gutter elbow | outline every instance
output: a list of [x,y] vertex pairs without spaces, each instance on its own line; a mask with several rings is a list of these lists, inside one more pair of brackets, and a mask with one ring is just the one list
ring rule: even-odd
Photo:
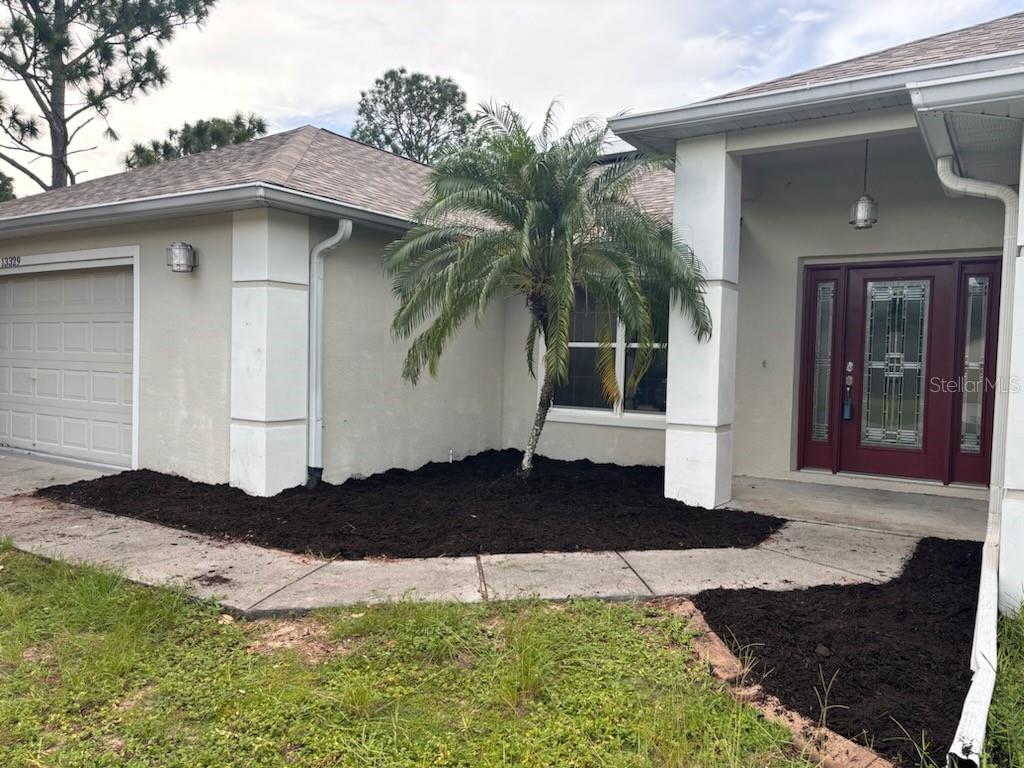
[[953,193],[965,196],[979,197],[1001,201],[1008,208],[1016,208],[1018,201],[1018,194],[1011,188],[1002,184],[963,177],[956,173],[953,156],[944,156],[937,159],[936,164],[936,170],[940,181],[947,190]]

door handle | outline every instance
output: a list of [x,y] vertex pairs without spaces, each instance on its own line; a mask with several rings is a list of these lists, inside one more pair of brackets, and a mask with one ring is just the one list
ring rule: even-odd
[[845,373],[843,394],[842,411],[842,419],[850,422],[853,418],[853,407],[852,394],[854,362],[848,361],[845,367],[846,371]]

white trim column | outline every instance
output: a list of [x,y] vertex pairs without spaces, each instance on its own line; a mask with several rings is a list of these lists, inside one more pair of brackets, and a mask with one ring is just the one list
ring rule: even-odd
[[261,208],[233,213],[231,367],[230,484],[253,495],[269,496],[304,482],[306,472],[309,218],[275,209]]
[[741,158],[728,152],[724,134],[678,142],[676,150],[674,226],[675,236],[689,244],[705,267],[708,283],[707,301],[713,324],[711,340],[701,343],[694,337],[689,319],[677,311],[670,314],[669,337],[665,461],[665,496],[712,509],[731,499],[736,356],[740,225]]
[[[1007,412],[1004,484],[1001,517],[999,584],[1000,588],[1000,609],[1004,612],[1017,611],[1024,601],[1024,265],[1020,261],[1020,250],[1024,245],[1024,205],[1019,210],[1017,238],[1018,256],[1013,276],[1013,299],[1011,331],[1007,350],[999,350],[1000,355],[1009,354],[1009,381],[996,383],[1007,392]],[[1024,167],[1020,179],[1024,184]]]

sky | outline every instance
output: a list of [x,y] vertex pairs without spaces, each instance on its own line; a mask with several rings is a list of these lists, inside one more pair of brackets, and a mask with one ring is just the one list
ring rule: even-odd
[[[466,90],[471,106],[485,100],[508,102],[537,122],[553,98],[561,102],[565,119],[674,107],[753,83],[1023,10],[1024,0],[873,0],[784,3],[753,0],[401,0],[218,0],[203,28],[183,30],[162,51],[171,79],[168,87],[112,108],[109,120],[121,139],[113,143],[87,128],[78,147],[98,147],[73,159],[81,181],[121,171],[130,143],[158,137],[183,122],[241,111],[263,115],[274,132],[309,123],[346,134],[351,130],[360,93],[388,68],[399,67],[452,77]],[[40,191],[32,182],[7,168],[20,196]],[[25,103],[15,84],[3,83],[0,92],[17,102]],[[37,161],[32,168],[48,177],[48,161]]]

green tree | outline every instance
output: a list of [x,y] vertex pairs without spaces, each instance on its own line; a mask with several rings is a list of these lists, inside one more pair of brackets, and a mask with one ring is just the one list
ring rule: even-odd
[[197,120],[194,124],[184,123],[180,128],[168,130],[166,139],[151,141],[147,144],[135,143],[125,159],[125,165],[128,170],[157,164],[161,162],[226,146],[244,143],[267,133],[267,123],[263,117],[253,114],[237,113],[230,118],[215,118]]
[[[470,317],[479,324],[492,301],[516,294],[524,299],[530,322],[525,345],[527,364],[532,377],[538,338],[543,344],[540,393],[534,423],[525,448],[521,470],[527,476],[557,385],[568,380],[570,323],[578,293],[589,296],[615,312],[639,346],[636,363],[625,386],[631,392],[649,367],[659,318],[652,317],[652,306],[678,308],[690,318],[694,333],[702,340],[711,336],[710,316],[704,300],[705,280],[702,266],[687,245],[673,240],[671,229],[648,214],[631,194],[636,181],[655,170],[656,162],[634,154],[598,164],[608,138],[608,128],[591,120],[579,120],[563,135],[557,137],[553,104],[538,135],[533,137],[523,117],[507,106],[487,106],[482,113],[483,144],[443,156],[432,170],[416,227],[387,248],[385,262],[399,306],[391,323],[394,335],[402,339],[413,338],[405,360],[402,377],[415,384],[424,369],[435,376],[445,346]],[[612,359],[610,341],[606,339],[596,365],[610,403],[621,397]]]
[[16,195],[14,191],[13,180],[9,175],[0,172],[0,202],[5,202],[16,199]]
[[[108,121],[111,106],[165,85],[169,75],[156,49],[171,39],[177,29],[204,21],[216,0],[0,0],[0,68],[11,82],[19,84],[32,108],[27,112],[5,95],[0,95],[0,131],[6,141],[0,145],[0,158],[46,190],[75,184],[76,175],[68,158],[93,147],[71,150],[71,145],[82,129],[98,118],[106,123],[105,136],[115,140],[116,134]],[[49,179],[29,168],[30,161],[42,158],[50,162]],[[39,147],[44,127],[48,135],[48,149]]]
[[369,91],[361,92],[357,118],[351,134],[353,139],[426,163],[431,163],[443,153],[465,146],[473,141],[477,118],[466,110],[466,94],[453,79],[419,73],[408,73],[405,68],[387,70]]

